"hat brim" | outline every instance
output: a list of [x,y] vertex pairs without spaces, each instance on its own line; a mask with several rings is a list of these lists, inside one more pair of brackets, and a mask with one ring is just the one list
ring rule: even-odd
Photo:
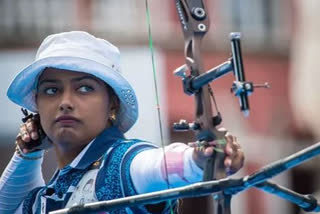
[[54,68],[86,73],[93,75],[105,82],[114,90],[120,101],[120,108],[114,125],[115,125],[124,133],[132,127],[138,118],[138,105],[135,93],[132,87],[124,77],[118,72],[108,66],[95,61],[79,57],[65,56],[52,56],[54,57],[49,57],[38,60],[28,66],[19,73],[12,82],[8,89],[7,94],[8,98],[15,103],[33,112],[37,112],[38,111],[35,98],[36,98],[36,90],[38,79],[43,70],[50,67]]

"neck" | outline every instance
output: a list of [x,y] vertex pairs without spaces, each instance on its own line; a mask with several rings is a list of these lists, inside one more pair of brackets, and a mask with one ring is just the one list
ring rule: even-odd
[[55,145],[54,147],[58,164],[58,168],[60,169],[66,166],[72,162],[85,147],[86,145],[74,147],[62,147],[56,144],[53,145]]

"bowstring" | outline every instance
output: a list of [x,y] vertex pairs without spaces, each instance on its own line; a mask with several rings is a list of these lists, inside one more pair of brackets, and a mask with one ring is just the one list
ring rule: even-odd
[[[159,127],[160,131],[161,145],[163,153],[163,158],[165,167],[165,175],[166,173],[165,179],[167,186],[168,189],[170,189],[169,179],[168,172],[167,161],[165,153],[165,145],[164,141],[162,124],[159,98],[159,94],[157,80],[156,70],[155,66],[154,53],[153,42],[151,30],[151,23],[150,12],[148,2],[148,0],[145,0],[146,14],[147,23],[148,29],[148,37],[149,47],[151,55],[153,78],[155,89],[156,101],[156,105],[158,117]],[[169,200],[169,202],[170,210],[171,214],[175,213],[173,211],[172,204],[171,200]]]

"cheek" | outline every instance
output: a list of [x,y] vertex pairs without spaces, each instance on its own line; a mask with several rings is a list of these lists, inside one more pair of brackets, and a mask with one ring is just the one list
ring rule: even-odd
[[87,118],[90,118],[90,124],[91,124],[96,127],[98,126],[99,127],[103,126],[103,128],[105,128],[108,122],[109,115],[110,113],[109,108],[110,110],[109,104],[109,100],[105,98],[100,98],[99,99],[95,99],[95,100],[90,102],[89,108],[85,111],[87,115]]
[[52,102],[48,102],[47,100],[43,99],[42,100],[41,97],[36,100],[39,116],[40,114],[40,120],[41,126],[46,133],[47,134],[49,134],[50,130],[51,121],[54,119],[56,111],[55,108],[56,110],[55,104]]
[[54,115],[48,108],[42,108],[40,104],[40,107],[38,104],[38,112],[40,116],[40,122],[41,126],[46,134],[49,134],[50,130],[50,121],[52,121],[52,120],[51,116]]

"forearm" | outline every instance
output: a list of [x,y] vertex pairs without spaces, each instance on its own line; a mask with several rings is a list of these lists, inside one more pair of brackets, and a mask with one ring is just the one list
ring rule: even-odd
[[[44,185],[44,181],[42,176],[41,167],[42,162],[43,158],[35,160],[25,160],[20,157],[15,153],[7,166],[0,179],[0,213],[13,213],[29,192],[36,187]],[[38,157],[43,155],[43,151],[39,151],[26,155],[29,157]]]
[[182,186],[190,184],[201,181],[202,177],[202,171],[194,162],[192,157],[193,149],[182,143],[175,143],[170,145],[165,148],[165,159],[164,157],[162,148],[147,150],[140,153],[133,159],[130,170],[131,177],[135,187],[138,193],[144,193],[154,191],[162,190],[168,188],[167,181],[168,180],[170,188]]

